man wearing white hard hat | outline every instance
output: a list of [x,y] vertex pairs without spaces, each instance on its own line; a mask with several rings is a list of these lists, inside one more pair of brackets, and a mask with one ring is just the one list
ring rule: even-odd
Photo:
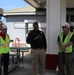
[[2,52],[1,60],[1,64],[3,67],[3,75],[8,75],[8,71],[9,61],[9,49],[10,51],[9,46],[10,39],[8,34],[7,33],[7,26],[6,25],[2,25],[2,27],[1,31],[2,35],[0,37],[0,45],[1,43],[0,50],[1,54]]
[[66,74],[69,75],[73,75],[71,74],[71,70],[72,66],[71,68],[71,63],[72,59],[71,61],[72,57],[71,59],[72,52],[72,48],[74,40],[74,36],[73,32],[70,31],[70,24],[68,23],[64,23],[62,26],[63,33],[62,31],[58,36],[58,41],[57,39],[58,45],[58,50],[59,64],[59,75],[65,75],[64,71],[65,71],[64,65],[66,68]]

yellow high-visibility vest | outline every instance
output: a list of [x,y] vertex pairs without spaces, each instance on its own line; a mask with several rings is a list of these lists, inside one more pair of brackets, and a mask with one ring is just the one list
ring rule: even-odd
[[[68,32],[68,33],[63,43],[63,32],[61,32],[59,36],[60,40],[60,42],[64,45],[66,45],[69,41],[70,43],[70,40],[73,34],[73,32]],[[65,51],[65,53],[71,53],[72,51],[72,45],[71,45],[67,47]],[[61,54],[62,51],[60,47],[59,46],[59,51]]]
[[[9,46],[3,47],[4,46],[0,46],[0,54],[4,53],[4,54],[9,52],[10,48],[9,50]],[[6,35],[6,39],[4,40],[0,35],[0,44],[6,44],[10,42],[10,40],[8,36],[9,35]]]

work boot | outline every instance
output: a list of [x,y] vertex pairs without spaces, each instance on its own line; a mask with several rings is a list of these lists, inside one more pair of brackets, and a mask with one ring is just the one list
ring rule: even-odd
[[0,66],[0,75],[2,74],[2,71]]
[[9,75],[7,74],[2,74],[5,75]]

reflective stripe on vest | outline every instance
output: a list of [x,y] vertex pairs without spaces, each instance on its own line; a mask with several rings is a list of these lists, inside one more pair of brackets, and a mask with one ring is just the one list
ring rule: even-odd
[[[4,54],[9,52],[10,48],[9,50],[9,46],[3,47],[4,46],[0,46],[0,54],[4,53]],[[8,35],[6,35],[6,39],[4,40],[1,36],[0,39],[0,44],[4,44],[9,43],[10,39],[9,40]]]
[[[59,38],[60,38],[60,42],[64,45],[66,45],[69,41],[70,43],[70,40],[73,34],[73,32],[69,32],[64,40],[64,43],[63,40],[63,33],[64,32],[60,33]],[[69,53],[72,52],[72,45],[71,45],[67,47],[65,51],[65,53]],[[62,52],[61,48],[59,46],[59,52]]]

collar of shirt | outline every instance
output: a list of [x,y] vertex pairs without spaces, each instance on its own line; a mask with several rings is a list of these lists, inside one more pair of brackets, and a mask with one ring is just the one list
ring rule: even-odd
[[0,35],[5,41],[6,35],[1,32],[0,31]]

